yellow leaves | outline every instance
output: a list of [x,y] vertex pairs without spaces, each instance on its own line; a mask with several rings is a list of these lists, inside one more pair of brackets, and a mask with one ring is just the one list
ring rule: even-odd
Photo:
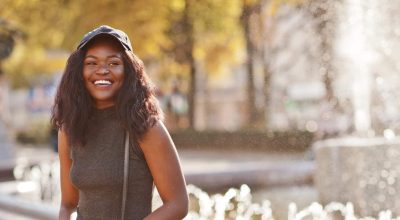
[[[65,1],[53,0],[44,1],[36,0],[0,0],[1,4],[5,3],[8,7],[0,8],[0,15],[12,23],[27,35],[26,39],[17,43],[24,45],[26,54],[32,54],[33,51],[44,51],[49,48],[62,48],[70,50],[74,50],[77,44],[86,32],[102,24],[108,24],[126,31],[132,39],[135,51],[144,59],[157,59],[162,53],[161,49],[169,46],[170,42],[165,33],[169,23],[167,18],[168,12],[167,2],[160,0],[139,0],[125,3],[125,4],[109,0],[86,0],[83,8],[82,1],[74,0]],[[48,72],[56,68],[58,64],[53,68],[51,66],[55,62],[51,61],[42,66],[44,60],[39,59],[40,56],[44,59],[45,56],[39,54],[33,59],[29,60],[17,59],[18,55],[11,60],[7,60],[7,72],[18,75],[29,74],[39,74],[44,72]],[[20,62],[19,66],[16,62]]]
[[1,17],[12,23],[20,30],[25,33],[26,37],[24,43],[32,46],[53,47],[60,47],[62,44],[64,39],[62,31],[70,21],[69,13],[65,13],[69,8],[64,6],[60,1],[56,0],[40,1],[32,0],[28,1],[18,0],[6,2],[8,7],[1,8],[0,11]]
[[56,72],[61,72],[64,68],[66,62],[67,56],[67,52],[58,51],[48,54],[41,48],[36,48],[26,47],[25,45],[19,44],[14,50],[12,56],[5,62],[4,69],[6,73],[11,79],[14,87],[17,87],[31,85],[35,78],[39,75],[47,75],[52,74]]
[[204,64],[205,71],[211,76],[223,74],[227,69],[226,67],[239,62],[240,58],[237,52],[243,49],[243,43],[240,30],[232,28],[228,31],[221,32],[217,33],[210,33],[204,36],[200,39],[196,45],[194,53],[196,60],[201,61],[202,64]]
[[[143,59],[158,63],[160,69],[154,70],[162,75],[175,74],[186,75],[189,71],[187,64],[178,63],[171,51],[186,39],[178,35],[185,35],[177,24],[185,9],[185,0],[144,0],[126,1],[98,0],[86,0],[84,6],[80,0],[70,0],[66,1],[54,0],[43,1],[39,0],[0,0],[1,4],[9,5],[0,9],[0,15],[4,18],[15,23],[19,28],[27,34],[27,39],[23,42],[25,50],[18,49],[7,62],[7,72],[17,75],[47,73],[63,67],[61,60],[52,60],[43,52],[50,48],[61,48],[69,50],[73,50],[84,34],[88,31],[102,24],[107,24],[123,30],[130,36],[135,52]],[[256,4],[261,0],[192,0],[189,10],[194,39],[194,55],[198,64],[202,65],[208,74],[216,75],[227,71],[229,65],[239,62],[238,51],[244,50],[243,38],[239,21],[243,4]],[[284,2],[284,0],[269,0],[273,2]]]
[[180,12],[184,10],[185,6],[185,4],[184,0],[170,0],[170,7],[172,11]]
[[223,0],[205,0],[203,1],[194,1],[191,10],[192,14],[191,16],[195,41],[194,54],[196,61],[204,66],[203,68],[208,75],[217,75],[221,74],[228,69],[226,67],[237,61],[236,51],[242,48],[242,36],[239,21],[242,6],[241,1],[237,0],[228,2]]

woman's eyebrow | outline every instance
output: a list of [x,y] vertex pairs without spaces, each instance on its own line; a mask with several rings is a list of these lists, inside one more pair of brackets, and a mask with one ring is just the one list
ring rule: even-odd
[[[115,54],[107,56],[107,58],[120,58],[121,60],[121,56],[118,54]],[[92,58],[96,59],[99,58],[94,55],[90,55],[90,54],[84,57],[86,58],[84,59],[88,58]]]
[[111,55],[106,58],[117,58],[121,59],[122,58],[120,54],[113,54],[115,55]]
[[85,56],[85,60],[87,58],[93,58],[97,59],[97,57],[93,55],[89,55]]

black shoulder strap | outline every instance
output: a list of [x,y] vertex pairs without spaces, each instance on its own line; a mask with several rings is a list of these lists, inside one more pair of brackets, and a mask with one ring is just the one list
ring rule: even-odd
[[125,142],[124,161],[124,175],[123,188],[122,197],[121,216],[121,220],[124,220],[124,218],[126,202],[128,184],[128,177],[129,159],[129,133],[130,132],[126,131],[125,138]]

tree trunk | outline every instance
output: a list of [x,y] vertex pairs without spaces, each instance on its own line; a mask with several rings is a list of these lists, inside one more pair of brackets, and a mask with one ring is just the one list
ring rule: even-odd
[[196,98],[196,76],[197,74],[194,56],[193,55],[194,47],[193,24],[190,17],[190,8],[193,0],[185,0],[185,7],[183,16],[184,30],[186,38],[186,41],[184,45],[185,54],[188,64],[190,68],[189,83],[190,88],[189,89],[188,100],[189,108],[188,112],[189,126],[190,129],[195,129],[195,120]]
[[241,17],[241,22],[243,30],[246,43],[247,60],[246,61],[247,81],[247,85],[246,89],[247,93],[247,105],[246,107],[248,115],[248,125],[252,127],[256,123],[257,119],[257,110],[255,104],[255,95],[254,72],[254,64],[255,52],[256,52],[253,40],[252,41],[252,36],[250,20],[252,15],[254,12],[254,7],[245,3],[245,0],[243,0],[243,5]]
[[263,90],[264,106],[263,106],[261,114],[264,118],[263,122],[266,130],[269,130],[270,126],[269,111],[270,106],[271,80],[271,73],[268,60],[267,59],[267,50],[266,46],[268,39],[268,35],[266,28],[266,18],[267,17],[263,16],[263,11],[264,11],[267,4],[268,0],[261,0],[260,2],[260,6],[258,11],[259,15],[258,17],[259,19],[259,29],[261,34],[260,53],[260,57],[262,61],[263,75]]
[[271,73],[269,67],[269,65],[266,59],[266,53],[265,49],[263,49],[261,55],[261,56],[263,60],[263,72],[264,80],[263,85],[264,105],[262,115],[263,113],[264,118],[265,128],[268,130],[270,127],[269,111],[270,107],[271,83]]

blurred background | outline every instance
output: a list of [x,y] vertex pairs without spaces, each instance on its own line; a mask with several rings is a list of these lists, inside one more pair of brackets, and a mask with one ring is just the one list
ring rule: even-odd
[[[356,216],[379,216],[380,211],[389,209],[393,215],[400,213],[400,200],[395,197],[400,188],[396,178],[400,175],[400,164],[396,160],[400,154],[396,135],[400,130],[399,73],[400,29],[398,16],[400,1],[378,0],[136,0],[129,1],[95,0],[80,1],[73,0],[0,0],[0,219],[55,219],[59,198],[58,167],[56,132],[48,125],[54,96],[67,59],[85,33],[103,24],[124,30],[130,37],[135,53],[144,61],[147,72],[157,88],[157,97],[166,115],[165,122],[176,144],[191,195],[191,211],[187,219],[301,219],[305,216],[335,216],[339,213],[350,215],[354,207]],[[333,206],[328,206],[332,202],[341,202]],[[346,202],[352,202],[354,206],[346,206]]]

